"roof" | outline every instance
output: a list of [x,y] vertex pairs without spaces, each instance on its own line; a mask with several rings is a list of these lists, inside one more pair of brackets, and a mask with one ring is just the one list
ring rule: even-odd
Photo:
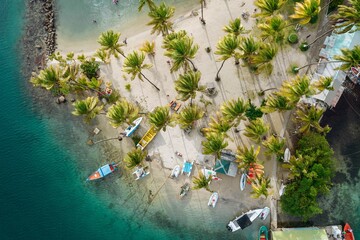
[[214,170],[215,172],[224,174],[235,177],[237,173],[238,167],[236,163],[221,159],[217,159],[215,165]]
[[325,230],[326,229],[312,228],[288,228],[290,229],[285,229],[278,231],[272,231],[272,239],[275,240],[290,240],[288,239],[295,240],[328,240],[327,234]]

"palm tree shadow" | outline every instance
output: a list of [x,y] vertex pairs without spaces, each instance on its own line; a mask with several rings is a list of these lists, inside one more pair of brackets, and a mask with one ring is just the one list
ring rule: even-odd
[[224,0],[226,6],[230,16],[230,19],[233,20],[233,17],[230,10],[229,6],[227,2],[227,0]]

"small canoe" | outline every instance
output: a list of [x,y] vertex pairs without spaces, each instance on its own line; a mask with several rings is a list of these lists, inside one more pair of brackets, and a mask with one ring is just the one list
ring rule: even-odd
[[218,194],[219,193],[216,192],[212,193],[212,194],[209,199],[208,205],[209,207],[213,207],[213,208],[215,207],[218,200]]
[[184,197],[188,192],[190,189],[190,185],[189,183],[185,183],[182,187],[181,185],[180,196],[180,198]]
[[260,219],[262,220],[266,220],[266,219],[270,212],[270,208],[269,207],[265,207],[260,214]]
[[142,167],[137,167],[137,168],[133,173],[134,177],[135,175],[135,180],[138,180],[145,177],[151,173],[149,172],[148,172]]
[[259,233],[258,240],[268,240],[268,230],[266,226],[261,226],[259,230]]
[[344,234],[345,240],[355,240],[354,234],[349,224],[347,222],[344,227]]
[[137,118],[137,119],[133,121],[131,125],[129,125],[129,127],[125,129],[125,135],[126,137],[130,137],[136,130],[139,126],[143,118],[141,117]]
[[96,171],[90,175],[87,179],[87,181],[90,181],[99,179],[104,177],[115,171],[117,169],[117,165],[114,163],[110,164],[107,164],[101,167]]
[[179,176],[181,168],[180,165],[176,165],[173,169],[171,173],[170,178],[174,179],[172,178],[177,178]]
[[242,192],[245,188],[247,179],[247,174],[245,173],[243,173],[240,179],[240,189]]

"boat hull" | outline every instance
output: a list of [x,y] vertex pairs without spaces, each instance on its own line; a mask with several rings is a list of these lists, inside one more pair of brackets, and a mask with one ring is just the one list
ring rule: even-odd
[[170,178],[174,179],[172,178],[177,178],[179,176],[181,168],[180,165],[176,165],[173,169],[171,173]]
[[125,136],[128,137],[129,137],[136,131],[140,124],[143,118],[141,117],[138,118],[132,122],[132,125],[128,127],[125,131]]
[[355,240],[355,237],[353,232],[349,224],[347,222],[344,227],[344,232],[345,232],[344,236],[345,240]]
[[107,164],[101,167],[96,171],[90,175],[87,179],[87,181],[91,181],[103,178],[104,177],[115,171],[117,168],[117,167],[114,163],[112,164]]
[[247,175],[248,174],[244,173],[241,175],[240,182],[240,190],[243,191],[244,190],[246,185]]
[[261,226],[259,230],[258,240],[268,240],[268,230],[266,226]]
[[208,206],[211,207],[215,208],[216,205],[218,200],[218,193],[216,192],[214,192],[210,197],[209,199]]

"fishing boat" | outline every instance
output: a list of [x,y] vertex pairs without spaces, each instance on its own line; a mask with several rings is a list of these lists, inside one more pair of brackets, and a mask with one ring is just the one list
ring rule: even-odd
[[190,177],[191,174],[194,161],[191,162],[189,161],[184,160],[184,164],[181,172],[183,174],[185,174]]
[[190,189],[190,184],[188,183],[186,183],[182,186],[181,187],[180,194],[180,198],[184,197],[189,191]]
[[266,220],[266,219],[270,212],[270,208],[269,207],[265,207],[262,211],[260,215],[260,219],[262,220]]
[[216,192],[212,193],[212,194],[209,199],[208,205],[209,207],[213,207],[213,208],[215,207],[218,200],[218,196],[219,197],[217,192]]
[[240,189],[242,192],[245,188],[247,179],[247,174],[245,173],[243,173],[240,179]]
[[355,240],[354,234],[349,224],[347,222],[344,227],[344,239],[347,240]]
[[144,149],[153,139],[157,134],[158,132],[153,125],[145,134],[136,146],[137,148],[141,148],[141,150],[145,150]]
[[108,175],[113,172],[117,169],[117,165],[114,163],[110,164],[107,164],[101,167],[96,171],[90,175],[87,179],[87,181],[90,181],[102,178]]
[[258,240],[266,240],[270,239],[268,237],[268,230],[266,226],[261,226],[259,230],[259,233]]
[[254,209],[256,210],[251,210],[245,213],[240,216],[235,218],[234,220],[230,221],[226,227],[229,231],[234,232],[240,229],[244,230],[243,229],[251,225],[254,220],[259,216],[263,209]]
[[142,117],[138,117],[140,118],[135,119],[129,127],[125,129],[125,135],[126,137],[130,137],[136,130],[139,126],[143,118]]
[[181,168],[180,165],[176,165],[173,169],[171,173],[170,178],[174,179],[172,178],[177,178],[179,176]]
[[135,175],[135,180],[138,180],[145,177],[151,173],[149,172],[148,172],[142,167],[137,167],[137,168],[133,173],[134,177]]

